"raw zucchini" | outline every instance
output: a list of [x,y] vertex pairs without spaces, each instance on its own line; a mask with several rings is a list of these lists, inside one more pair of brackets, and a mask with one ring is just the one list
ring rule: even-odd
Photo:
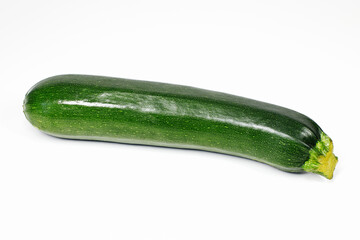
[[47,134],[63,138],[93,140],[194,149],[223,153],[247,158],[268,164],[282,170],[290,172],[300,172],[304,171],[318,173],[331,180],[337,159],[333,152],[333,145],[331,140],[314,121],[304,115],[289,109],[266,103],[228,94],[185,86],[153,82],[96,76],[80,75],[61,75],[48,78],[38,83],[30,89],[26,95],[23,106],[25,115],[31,124]]

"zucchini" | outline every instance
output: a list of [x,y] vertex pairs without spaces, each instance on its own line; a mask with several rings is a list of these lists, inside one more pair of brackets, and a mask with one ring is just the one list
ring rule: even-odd
[[338,158],[333,154],[333,145],[331,140],[314,121],[304,115],[289,109],[274,105],[233,95],[191,87],[171,84],[88,75],[59,75],[42,80],[30,89],[25,96],[23,108],[26,117],[33,126],[46,133],[61,138],[93,140],[204,150],[238,156],[262,162],[287,172],[313,172],[331,179]]

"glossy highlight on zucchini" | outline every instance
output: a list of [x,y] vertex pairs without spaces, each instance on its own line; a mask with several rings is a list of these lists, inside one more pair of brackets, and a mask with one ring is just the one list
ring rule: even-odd
[[333,154],[333,145],[331,140],[314,121],[304,115],[292,110],[271,104],[224,93],[185,86],[154,82],[98,76],[82,75],[59,75],[42,80],[28,91],[24,99],[23,108],[26,117],[31,124],[47,134],[62,138],[94,140],[203,150],[207,151],[223,153],[259,161],[288,172],[313,172],[331,179],[338,158]]

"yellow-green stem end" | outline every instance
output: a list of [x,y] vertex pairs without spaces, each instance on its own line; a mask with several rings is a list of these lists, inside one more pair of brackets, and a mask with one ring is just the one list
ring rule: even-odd
[[333,144],[331,139],[326,134],[322,132],[320,141],[318,141],[315,147],[310,150],[310,155],[309,160],[304,163],[303,168],[306,172],[311,172],[322,175],[328,179],[332,179],[334,170],[337,163],[339,159],[334,155],[333,150]]

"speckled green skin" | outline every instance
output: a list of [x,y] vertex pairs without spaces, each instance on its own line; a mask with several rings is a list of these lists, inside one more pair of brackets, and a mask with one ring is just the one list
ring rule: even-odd
[[143,81],[95,76],[77,75],[60,75],[43,80],[30,89],[24,100],[24,113],[31,124],[47,134],[63,138],[95,140],[196,149],[223,153],[247,158],[263,162],[283,170],[293,172],[301,172],[303,164],[309,159],[309,152],[320,138],[322,130],[315,122],[300,113],[281,107],[237,96],[185,86]]

